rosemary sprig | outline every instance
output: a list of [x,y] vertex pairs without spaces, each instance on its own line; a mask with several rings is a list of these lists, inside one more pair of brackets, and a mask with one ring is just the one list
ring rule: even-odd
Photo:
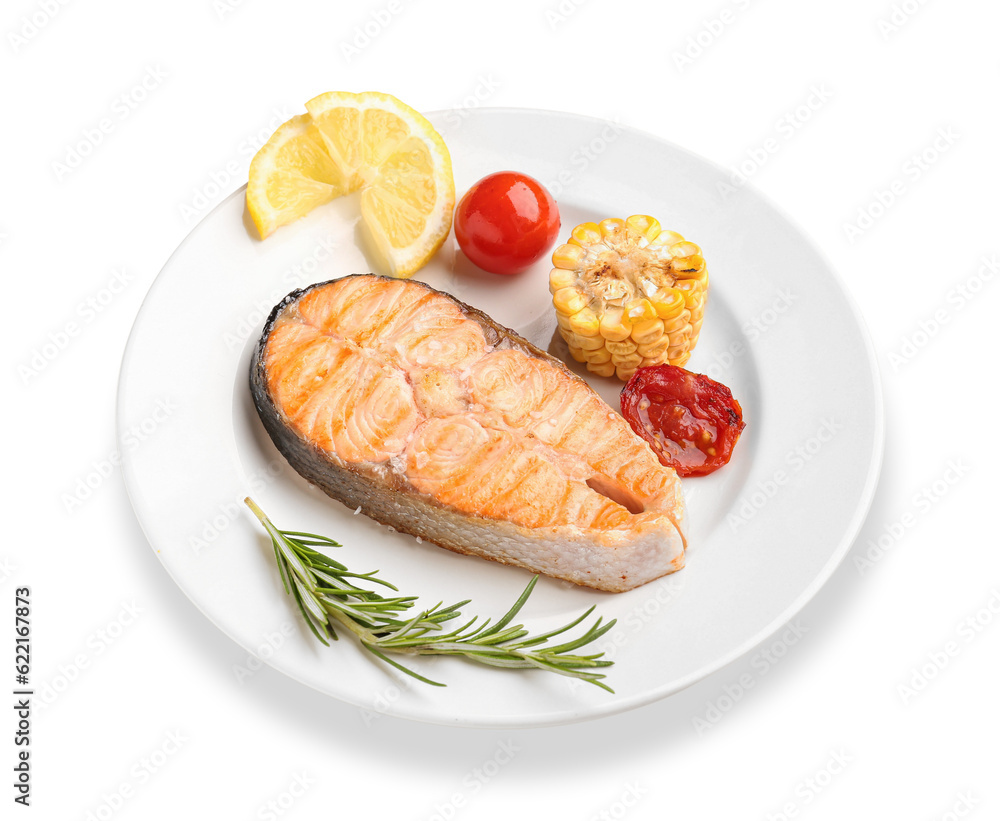
[[458,618],[469,599],[446,607],[441,603],[408,617],[417,596],[384,596],[361,585],[370,583],[398,593],[397,587],[375,575],[379,572],[357,573],[313,548],[340,547],[334,540],[309,533],[279,530],[249,496],[244,500],[269,534],[285,591],[295,600],[309,628],[322,643],[338,639],[337,627],[344,628],[357,637],[363,647],[386,663],[419,680],[435,686],[446,686],[427,678],[392,659],[386,654],[437,655],[458,655],[486,665],[509,668],[535,668],[577,678],[614,693],[597,670],[611,666],[614,662],[602,659],[603,653],[581,655],[573,652],[598,639],[614,626],[616,619],[606,623],[600,618],[578,638],[554,644],[548,642],[581,624],[595,610],[593,606],[567,625],[532,637],[522,624],[511,625],[533,590],[539,576],[534,576],[510,610],[495,623],[475,617],[447,633],[441,625]]

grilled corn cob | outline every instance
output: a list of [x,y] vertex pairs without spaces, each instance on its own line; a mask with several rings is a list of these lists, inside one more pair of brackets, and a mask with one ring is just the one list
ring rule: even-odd
[[559,328],[575,360],[585,362],[590,372],[627,381],[638,367],[663,364],[685,365],[694,349],[702,324],[708,288],[708,271],[700,248],[675,232],[663,230],[654,218],[637,214],[626,219],[610,218],[597,223],[578,224],[567,243],[554,249],[549,284]]

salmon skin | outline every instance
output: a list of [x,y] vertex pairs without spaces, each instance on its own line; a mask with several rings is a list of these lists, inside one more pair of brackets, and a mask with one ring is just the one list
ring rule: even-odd
[[294,469],[333,498],[379,522],[457,552],[482,557],[605,591],[626,591],[684,566],[684,501],[678,477],[587,384],[559,361],[476,309],[422,283],[360,273],[291,292],[271,312],[252,358],[250,384],[256,407],[270,438]]

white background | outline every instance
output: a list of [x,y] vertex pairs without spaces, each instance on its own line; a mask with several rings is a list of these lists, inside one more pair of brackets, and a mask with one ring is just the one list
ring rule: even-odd
[[[0,261],[8,304],[4,320],[6,538],[0,546],[0,603],[10,615],[16,586],[33,590],[33,684],[51,695],[34,713],[32,808],[13,810],[40,818],[468,818],[915,818],[1000,817],[997,688],[1000,600],[1000,557],[995,533],[982,527],[995,511],[995,319],[1000,287],[985,260],[997,261],[997,5],[983,1],[807,3],[779,0],[674,3],[512,2],[491,5],[427,0],[361,3],[207,0],[157,4],[11,0],[0,15],[3,195],[0,201]],[[125,341],[142,298],[166,259],[202,215],[244,181],[252,149],[311,96],[330,89],[389,91],[422,111],[476,105],[555,109],[613,119],[666,138],[725,166],[738,167],[812,236],[836,267],[867,319],[882,370],[888,421],[884,468],[867,523],[848,558],[798,620],[799,637],[779,648],[780,661],[755,653],[667,700],[621,715],[578,725],[521,731],[454,729],[368,715],[298,685],[266,666],[241,681],[234,671],[249,658],[201,615],[167,576],[142,535],[113,462],[116,379]],[[14,723],[8,709],[0,749],[3,772],[12,775]],[[76,333],[40,364],[39,352],[74,321]],[[13,676],[11,657],[0,665],[4,689]],[[0,791],[7,818],[14,791]],[[82,501],[79,482],[97,484]]]

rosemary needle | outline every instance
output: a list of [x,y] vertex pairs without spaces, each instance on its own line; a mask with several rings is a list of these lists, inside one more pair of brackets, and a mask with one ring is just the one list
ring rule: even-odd
[[439,605],[409,615],[417,596],[383,595],[367,587],[372,584],[398,594],[397,587],[375,575],[379,572],[355,573],[315,548],[341,547],[336,541],[316,534],[279,530],[249,496],[244,500],[271,537],[275,558],[286,593],[293,597],[311,631],[324,644],[337,639],[339,627],[353,634],[367,650],[386,663],[426,684],[445,686],[414,671],[386,655],[456,655],[494,667],[539,669],[584,680],[612,693],[599,669],[611,666],[614,662],[602,659],[603,653],[583,655],[574,652],[606,634],[617,621],[604,622],[600,617],[577,638],[552,645],[549,640],[566,633],[591,616],[593,606],[567,625],[532,637],[523,625],[512,623],[533,590],[539,576],[535,575],[509,611],[495,623],[474,617],[455,629],[441,626],[459,617],[468,600],[447,606]]

